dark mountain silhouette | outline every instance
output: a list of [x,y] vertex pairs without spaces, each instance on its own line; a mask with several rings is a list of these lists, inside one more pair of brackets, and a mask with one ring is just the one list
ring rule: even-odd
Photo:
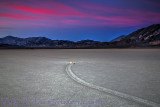
[[78,44],[86,44],[87,45],[92,44],[101,43],[99,41],[87,40],[83,40],[75,42]]
[[76,43],[71,41],[65,40],[52,40],[45,37],[34,37],[24,38],[20,38],[11,36],[7,36],[3,38],[0,38],[0,42],[1,46],[0,44],[1,48],[3,46],[9,47],[9,46],[13,47],[13,46],[28,48],[26,47],[37,48],[43,47],[41,48],[45,47],[43,48],[52,47],[63,47],[72,46]]
[[140,29],[128,35],[123,38],[118,42],[116,42],[117,44],[118,45],[130,47],[143,47],[147,46],[160,45],[160,24],[155,24],[150,26],[149,26],[145,28]]
[[0,44],[16,45],[19,46],[38,46],[49,45],[47,44],[51,43],[52,40],[45,37],[34,37],[24,38],[20,38],[11,36],[7,36],[3,38],[0,38]]
[[3,48],[121,48],[140,47],[152,47],[156,46],[160,47],[160,24],[156,24],[140,29],[130,34],[125,36],[121,36],[112,40],[111,42],[102,42],[90,40],[83,40],[75,42],[66,40],[52,40],[45,37],[38,37],[20,38],[11,36],[7,36],[2,38],[0,38],[0,47]]

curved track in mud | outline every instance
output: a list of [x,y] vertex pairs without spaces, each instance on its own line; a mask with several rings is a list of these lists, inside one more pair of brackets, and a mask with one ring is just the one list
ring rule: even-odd
[[122,98],[136,102],[147,106],[154,107],[160,107],[160,104],[159,104],[146,100],[133,96],[123,93],[117,91],[102,87],[89,83],[83,80],[78,77],[72,72],[71,67],[75,64],[68,64],[66,67],[66,71],[67,73],[70,77],[71,78],[75,81],[81,84],[94,89],[108,93]]

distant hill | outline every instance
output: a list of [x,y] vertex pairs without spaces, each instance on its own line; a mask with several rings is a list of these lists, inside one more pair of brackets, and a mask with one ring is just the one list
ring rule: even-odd
[[78,44],[89,44],[87,45],[92,44],[101,43],[99,41],[87,40],[83,40],[75,42]]
[[92,45],[96,43],[100,43],[98,41],[88,40],[83,40],[75,42],[66,40],[52,40],[45,37],[34,37],[24,38],[20,38],[12,36],[5,36],[7,37],[0,38],[0,47],[9,48],[9,47],[13,48],[17,47],[18,48],[24,48],[22,47],[27,48],[75,48],[73,47],[77,48],[81,47],[79,48],[89,47],[87,46]]
[[132,47],[137,46],[147,46],[156,45],[160,45],[160,24],[155,24],[150,26],[149,26],[145,28],[140,29],[126,36],[119,41],[119,44],[123,45],[132,46]]
[[0,48],[121,48],[140,47],[160,47],[160,24],[156,24],[140,29],[130,34],[125,36],[123,35],[118,37],[114,39],[110,42],[102,42],[90,40],[83,40],[75,42],[66,40],[52,40],[45,37],[38,37],[20,38],[11,36],[7,36],[2,38],[0,38]]
[[50,46],[48,45],[52,43],[50,42],[53,40],[43,37],[34,37],[24,38],[20,38],[11,36],[7,36],[3,38],[0,38],[0,44],[16,45],[18,46],[33,47]]

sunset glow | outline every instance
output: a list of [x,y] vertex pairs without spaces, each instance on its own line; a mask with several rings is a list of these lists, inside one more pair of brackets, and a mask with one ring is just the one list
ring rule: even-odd
[[115,37],[123,34],[127,34],[139,28],[160,22],[160,2],[157,0],[115,0],[110,1],[104,0],[92,0],[92,2],[89,0],[79,0],[81,1],[73,0],[16,0],[0,0],[0,38],[5,36],[10,35],[21,37],[36,36],[44,36],[48,37],[52,39],[60,39],[75,40],[73,41],[84,39],[90,39],[103,41],[107,41]]

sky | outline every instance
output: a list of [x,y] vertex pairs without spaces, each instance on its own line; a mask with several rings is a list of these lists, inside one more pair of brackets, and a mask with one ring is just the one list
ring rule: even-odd
[[55,40],[67,40],[76,41],[89,39],[94,40],[106,42],[112,40],[112,39],[121,35],[126,35],[134,31],[143,27],[146,27],[153,24],[160,24],[160,0],[0,0],[0,37],[4,37],[10,35],[23,38],[30,37],[46,37]]

